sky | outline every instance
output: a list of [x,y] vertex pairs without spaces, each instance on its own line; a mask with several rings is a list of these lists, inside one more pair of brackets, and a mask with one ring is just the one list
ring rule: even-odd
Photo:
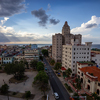
[[82,43],[89,42],[93,42],[93,44],[100,44],[100,0],[0,0],[0,44],[45,44],[52,44],[52,35],[54,35],[56,33],[62,33],[62,28],[65,22],[66,21],[67,21],[69,26],[70,26],[70,33],[73,34],[81,34],[82,36]]

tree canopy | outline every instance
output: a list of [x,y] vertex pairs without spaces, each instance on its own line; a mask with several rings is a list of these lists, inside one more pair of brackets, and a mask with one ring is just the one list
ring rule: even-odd
[[53,58],[50,62],[51,65],[54,65],[55,64],[55,60]]
[[58,70],[61,68],[61,63],[57,62],[55,65],[54,69],[57,71]]
[[6,94],[8,92],[9,86],[7,84],[3,84],[5,85],[2,85],[0,89],[1,91],[1,93]]
[[69,67],[65,72],[68,78],[71,74],[72,72],[72,71]]
[[44,70],[44,64],[42,62],[38,62],[37,65],[37,70],[39,71]]
[[37,60],[33,60],[30,62],[30,66],[35,69],[36,69],[38,61]]
[[15,78],[20,80],[23,76],[24,75],[25,67],[24,69],[24,64],[20,63],[16,64],[12,63],[13,64],[6,64],[4,69],[7,74],[13,74]]
[[44,71],[39,71],[39,72],[35,78],[34,77],[34,82],[32,83],[36,84],[39,84],[39,89],[44,92],[44,96],[45,95],[45,91],[49,90],[48,89],[48,79],[49,79],[47,75]]
[[44,56],[48,56],[48,50],[44,49],[43,48],[42,53]]

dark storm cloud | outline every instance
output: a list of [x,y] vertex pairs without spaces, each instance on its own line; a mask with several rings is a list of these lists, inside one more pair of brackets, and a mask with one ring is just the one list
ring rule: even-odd
[[88,28],[92,28],[97,26],[97,24],[95,23],[93,24],[89,24],[85,27]]
[[[46,11],[41,8],[39,10],[33,10],[33,11],[31,11],[31,14],[34,15],[35,17],[39,18],[40,21],[38,22],[40,26],[46,26],[48,20],[50,20],[51,25],[52,24],[55,25],[58,24],[60,21],[53,18],[49,19],[50,16],[46,14]],[[49,5],[50,6],[50,5]],[[50,8],[50,7],[49,8]]]
[[26,0],[0,0],[0,17],[2,17],[13,16],[11,15],[22,13],[20,12],[25,11],[25,4],[21,4]]
[[49,16],[46,14],[45,9],[44,11],[41,7],[41,9],[37,10],[30,11],[32,12],[30,13],[41,20],[38,22],[40,26],[46,26],[46,24],[48,20]]
[[50,23],[54,25],[58,24],[60,21],[61,20],[57,20],[53,18],[51,20],[50,18]]

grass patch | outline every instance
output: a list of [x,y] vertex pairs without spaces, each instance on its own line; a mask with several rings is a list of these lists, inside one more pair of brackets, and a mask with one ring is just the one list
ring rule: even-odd
[[94,100],[91,95],[90,97],[88,94],[80,94],[83,96],[88,96],[86,97],[87,99],[88,100]]
[[70,86],[69,87],[67,83],[64,84],[67,89],[70,93],[74,93],[73,92]]
[[12,83],[20,83],[25,81],[29,78],[26,76],[25,76],[20,80],[18,80],[13,77],[9,79],[9,82]]

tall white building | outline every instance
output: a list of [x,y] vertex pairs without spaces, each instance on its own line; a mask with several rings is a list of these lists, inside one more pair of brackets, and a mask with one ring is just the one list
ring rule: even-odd
[[62,66],[66,68],[66,69],[71,68],[73,77],[76,73],[77,75],[77,64],[75,64],[79,61],[90,61],[91,56],[90,51],[91,53],[91,48],[92,42],[85,42],[85,45],[80,44],[80,41],[77,39],[71,39],[71,44],[69,44],[63,45],[62,54]]

